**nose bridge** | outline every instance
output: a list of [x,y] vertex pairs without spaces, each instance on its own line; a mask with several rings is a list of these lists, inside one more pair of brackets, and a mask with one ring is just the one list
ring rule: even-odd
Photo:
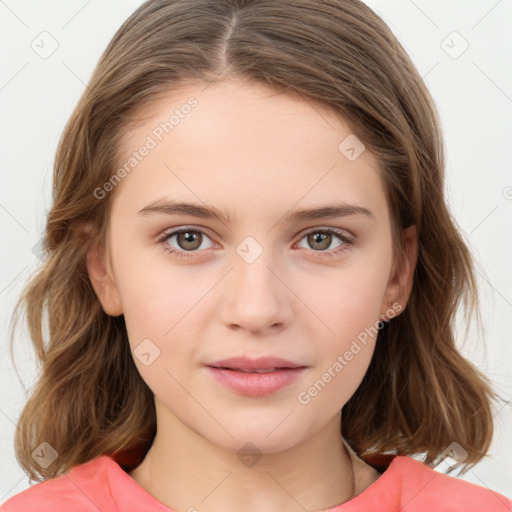
[[283,277],[278,277],[280,266],[275,253],[270,247],[266,247],[253,236],[248,236],[236,246],[233,261],[233,269],[231,273],[232,286],[231,291],[225,302],[224,319],[227,324],[235,324],[253,330],[263,329],[287,321],[290,306],[286,298],[287,288],[282,281]]
[[235,250],[237,256],[234,260],[234,278],[236,281],[236,287],[243,291],[249,291],[256,299],[256,295],[263,295],[268,303],[273,300],[274,295],[282,285],[271,270],[278,265],[275,256],[275,251],[269,246],[260,241],[262,237],[247,236],[238,245]]

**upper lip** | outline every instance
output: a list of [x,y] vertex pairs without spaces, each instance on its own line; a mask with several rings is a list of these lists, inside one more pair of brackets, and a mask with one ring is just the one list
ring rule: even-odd
[[296,368],[304,366],[278,357],[268,356],[253,358],[245,356],[234,357],[215,361],[206,365],[208,366],[222,368],[249,370],[280,368]]

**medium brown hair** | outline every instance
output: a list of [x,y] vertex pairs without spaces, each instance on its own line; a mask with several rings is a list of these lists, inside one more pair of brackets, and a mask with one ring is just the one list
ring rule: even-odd
[[[232,79],[249,80],[324,106],[340,116],[378,159],[391,215],[395,256],[402,257],[399,233],[410,224],[418,227],[418,255],[411,294],[406,309],[381,328],[373,357],[361,385],[343,408],[342,435],[360,457],[392,451],[401,455],[422,455],[426,464],[438,464],[446,448],[455,441],[469,454],[458,466],[467,471],[487,453],[494,433],[491,401],[497,397],[486,376],[461,355],[455,344],[454,321],[460,303],[466,313],[479,312],[472,257],[445,203],[443,143],[435,104],[407,53],[381,18],[359,0],[150,0],[141,5],[120,27],[101,57],[60,139],[54,164],[53,201],[43,237],[44,260],[26,286],[14,310],[13,320],[23,305],[41,372],[21,413],[15,438],[16,458],[32,480],[50,479],[98,456],[108,453],[127,470],[136,466],[148,450],[156,433],[156,418],[152,392],[141,377],[132,358],[123,315],[113,318],[104,312],[89,280],[85,256],[94,243],[104,250],[113,192],[100,200],[92,193],[111,177],[122,161],[120,151],[123,139],[145,108],[179,86]],[[58,452],[58,459],[44,469],[30,455],[41,442],[47,442]],[[95,228],[88,236],[80,227],[87,221]]]

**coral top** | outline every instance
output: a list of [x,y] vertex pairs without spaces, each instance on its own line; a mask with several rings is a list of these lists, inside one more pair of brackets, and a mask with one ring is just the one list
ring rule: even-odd
[[[501,494],[484,487],[439,472],[419,461],[405,456],[386,454],[380,456],[376,465],[374,459],[364,459],[383,474],[360,494],[349,501],[328,510],[327,512],[461,512],[512,512],[512,501]],[[133,480],[114,459],[105,454],[93,460],[75,467],[67,474],[37,483],[13,496],[0,506],[0,511],[5,512],[165,512],[173,511],[156,499]]]

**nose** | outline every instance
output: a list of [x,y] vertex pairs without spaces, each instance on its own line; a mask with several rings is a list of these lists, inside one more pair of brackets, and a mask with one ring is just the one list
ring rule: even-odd
[[222,308],[222,316],[224,324],[234,330],[246,330],[254,334],[263,334],[269,331],[275,331],[284,329],[289,325],[292,317],[292,306],[293,294],[286,283],[286,271],[276,264],[275,258],[271,258],[271,251],[263,250],[255,260],[245,259],[234,253],[233,267],[226,281],[225,297]]

